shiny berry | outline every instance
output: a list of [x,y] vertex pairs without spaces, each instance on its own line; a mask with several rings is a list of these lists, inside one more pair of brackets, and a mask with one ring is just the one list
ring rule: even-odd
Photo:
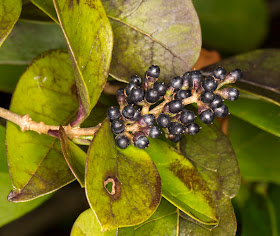
[[214,99],[215,98],[215,94],[213,92],[209,91],[205,91],[201,93],[201,97],[200,98],[202,102],[207,104],[211,103]]
[[111,106],[108,110],[107,115],[110,120],[115,120],[120,118],[120,112],[118,108],[118,107],[115,106]]
[[169,128],[168,129],[170,134],[175,135],[181,135],[183,134],[185,129],[184,127],[185,126],[177,122],[171,122],[171,124]]
[[135,109],[132,105],[128,105],[124,107],[122,111],[122,115],[127,119],[133,119],[135,113]]
[[239,69],[235,69],[231,71],[230,74],[232,76],[236,79],[234,80],[237,81],[241,79],[243,75],[242,71]]
[[130,83],[133,83],[139,86],[141,83],[141,77],[137,76],[139,75],[133,75],[135,76],[131,76],[130,79]]
[[117,135],[119,136],[115,136],[117,137],[115,138],[117,146],[122,149],[126,149],[129,145],[129,140],[127,136],[123,135]]
[[221,96],[219,95],[215,95],[214,100],[208,105],[213,109],[214,109],[223,105],[223,100]]
[[144,134],[145,133],[139,132],[135,132],[133,139],[134,144],[137,148],[141,149],[145,149],[149,146],[149,142],[147,138]]
[[150,89],[146,92],[145,97],[146,101],[149,103],[154,103],[158,101],[160,97],[160,96],[159,92],[155,89]]
[[153,87],[157,92],[158,90],[158,92],[160,96],[164,96],[166,94],[167,86],[164,82],[155,82],[153,86]]
[[214,109],[214,114],[218,117],[223,118],[227,116],[229,112],[228,108],[227,106],[223,104],[223,105],[219,107]]
[[183,83],[189,83],[190,79],[191,75],[190,77],[190,72],[188,72],[184,73],[184,75],[182,77]]
[[116,96],[119,104],[123,104],[126,99],[126,97],[124,93],[124,89],[122,88],[121,88],[117,90]]
[[176,143],[180,141],[182,137],[182,135],[170,135],[168,138],[169,140]]
[[190,87],[192,87],[196,89],[197,88],[201,86],[201,83],[203,78],[201,72],[197,70],[194,70],[190,72],[190,77],[189,81]]
[[190,135],[194,135],[198,133],[200,130],[199,124],[198,126],[196,123],[193,123],[186,126],[186,133]]
[[169,111],[171,113],[177,113],[181,111],[184,105],[183,104],[181,100],[174,100],[168,103]]
[[135,109],[135,111],[132,119],[130,120],[137,121],[140,119],[141,115],[141,111],[139,109]]
[[155,116],[152,114],[145,114],[147,115],[143,115],[142,118],[146,125],[151,126],[154,124],[155,120]]
[[174,77],[169,83],[168,86],[174,88],[175,91],[179,90],[179,88],[180,90],[183,84],[183,80],[180,76],[176,76],[178,77]]
[[196,117],[194,112],[186,109],[183,109],[183,110],[180,115],[180,121],[184,124],[188,124],[193,123]]
[[223,88],[225,89],[221,90],[221,96],[230,101],[234,101],[238,99],[239,95],[239,91],[235,88],[227,87],[229,88]]
[[119,88],[116,93],[116,97],[123,95],[124,95],[124,88]]
[[129,83],[126,87],[125,92],[127,96],[129,96],[131,92],[134,87],[137,87],[137,84],[133,83]]
[[155,78],[158,78],[160,73],[160,69],[157,65],[153,65],[151,66],[150,66],[146,73],[147,76]]
[[224,80],[226,75],[226,70],[222,67],[220,66],[218,67],[214,70],[213,75],[216,79],[220,80]]
[[182,100],[191,96],[192,94],[191,95],[191,90],[179,90],[175,95],[175,99]]
[[149,137],[154,138],[159,138],[160,137],[162,133],[161,129],[157,126],[152,126],[149,133]]
[[125,129],[125,125],[123,121],[121,120],[113,120],[111,124],[111,128],[114,133],[117,134],[123,133]]
[[171,123],[170,118],[167,114],[160,114],[157,119],[157,123],[160,127],[165,128],[169,127]]
[[131,101],[135,104],[139,103],[140,102],[144,99],[144,93],[143,89],[137,86],[138,87],[133,87],[133,88],[130,93],[129,97]]
[[202,112],[201,112],[199,116],[201,121],[206,124],[209,124],[213,122],[214,120],[214,114],[212,110],[211,109],[207,109],[205,110]]
[[212,91],[216,90],[217,86],[217,82],[215,80],[212,76],[209,76],[209,77],[205,79],[202,83],[202,87],[203,87],[205,91]]

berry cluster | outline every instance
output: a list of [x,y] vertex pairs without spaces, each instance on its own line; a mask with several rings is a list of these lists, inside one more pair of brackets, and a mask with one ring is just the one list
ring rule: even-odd
[[146,72],[143,80],[137,75],[132,76],[128,85],[124,88],[118,90],[116,95],[120,108],[113,106],[108,109],[108,117],[111,122],[111,129],[116,135],[116,142],[117,146],[123,149],[127,148],[130,143],[139,148],[144,149],[148,147],[149,141],[147,137],[156,138],[160,137],[163,129],[167,138],[174,142],[179,142],[183,134],[193,135],[198,133],[200,129],[199,125],[195,123],[196,116],[194,112],[183,107],[192,103],[196,103],[198,107],[198,114],[201,121],[207,124],[211,124],[215,116],[223,118],[229,114],[228,107],[223,104],[223,98],[234,102],[239,96],[239,90],[229,87],[218,90],[223,86],[227,84],[234,83],[242,77],[242,73],[240,69],[233,70],[227,74],[225,69],[221,67],[216,68],[212,74],[204,78],[199,70],[195,70],[187,72],[182,76],[178,76],[172,79],[168,85],[163,82],[159,82],[160,68],[153,64]]

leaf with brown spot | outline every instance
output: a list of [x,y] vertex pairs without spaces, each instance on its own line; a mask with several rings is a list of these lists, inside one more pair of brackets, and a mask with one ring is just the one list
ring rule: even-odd
[[160,174],[162,181],[162,193],[164,197],[181,210],[192,217],[205,224],[214,225],[218,223],[216,215],[216,209],[212,197],[206,184],[192,164],[182,155],[177,152],[170,146],[163,141],[156,139],[150,139],[150,146],[146,151],[153,160]]
[[91,207],[94,211],[103,230],[106,231],[121,227],[130,226],[142,223],[150,217],[155,211],[159,204],[161,196],[161,183],[159,174],[153,162],[147,153],[130,145],[127,149],[123,150],[117,148],[111,130],[109,120],[106,118],[101,127],[96,134],[88,151],[88,156],[86,166],[86,194]]
[[72,122],[72,126],[76,126],[82,123],[90,113],[97,102],[106,82],[109,71],[113,45],[113,36],[111,26],[101,3],[100,0],[53,0],[59,21],[66,40],[79,94],[80,102],[80,109],[75,121]]
[[114,36],[114,45],[112,61],[110,73],[115,79],[122,81],[128,81],[130,76],[137,73],[141,77],[151,64],[157,64],[161,69],[161,79],[167,81],[176,75],[180,75],[191,69],[198,57],[201,47],[201,36],[199,20],[191,0],[183,0],[169,1],[159,0],[139,1],[103,0],[102,2],[112,25]]

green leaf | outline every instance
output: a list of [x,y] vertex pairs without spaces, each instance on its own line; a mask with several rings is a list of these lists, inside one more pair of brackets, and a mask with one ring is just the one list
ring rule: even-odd
[[38,21],[47,23],[48,22],[52,22],[52,20],[50,17],[37,7],[35,5],[28,1],[29,2],[24,3],[22,7],[22,11],[20,17],[20,19],[23,19],[29,21],[33,21],[38,22]]
[[181,75],[192,67],[198,58],[200,53],[201,45],[201,35],[199,21],[191,0],[163,1],[164,0],[134,1],[115,1],[103,0],[104,7],[111,22],[114,34],[114,47],[110,75],[116,79],[122,81],[127,81],[131,75],[137,74],[142,76],[151,64],[157,64],[161,69],[161,79],[168,81],[176,75]]
[[197,172],[194,166],[182,155],[177,152],[163,141],[156,139],[150,139],[150,146],[146,151],[153,160],[160,174],[162,182],[162,195],[168,200],[191,217],[205,224],[217,224],[216,211],[212,197],[206,184]]
[[7,199],[9,192],[12,187],[10,177],[8,172],[8,168],[6,155],[5,148],[5,129],[4,127],[0,125],[0,194],[0,227],[14,220],[27,213],[38,206],[49,198],[49,196],[42,197],[33,201],[25,203],[19,203],[17,204],[8,202]]
[[270,134],[244,121],[231,115],[229,125],[229,137],[234,149],[237,156],[243,178],[249,181],[263,181],[274,182],[280,184],[280,171],[279,173],[280,163],[279,157],[280,149],[280,138]]
[[59,133],[60,142],[61,144],[61,148],[63,152],[64,157],[67,163],[73,174],[76,178],[82,187],[84,187],[85,171],[86,155],[85,151],[84,153],[81,149],[76,148],[76,145],[69,141],[65,131],[62,126],[60,126]]
[[180,148],[182,152],[193,164],[196,168],[198,172],[205,181],[211,193],[217,208],[217,216],[219,220],[218,226],[212,229],[212,233],[196,222],[192,222],[186,217],[186,221],[182,221],[182,223],[189,232],[195,232],[195,235],[235,235],[236,229],[236,222],[234,213],[230,199],[236,195],[240,185],[240,173],[236,157],[229,141],[225,135],[214,125],[208,126],[201,123],[202,129],[196,136],[185,135],[180,144]]
[[1,26],[0,33],[0,47],[4,41],[7,37],[11,31],[14,25],[17,21],[20,15],[22,6],[22,1],[20,0],[1,0],[0,5]]
[[62,30],[66,39],[78,89],[81,103],[79,113],[72,125],[79,125],[88,116],[95,105],[105,85],[109,71],[113,44],[113,37],[111,27],[108,19],[101,3],[99,0],[88,1],[86,0],[73,1],[65,0],[54,0],[56,10]]
[[59,24],[56,13],[53,2],[52,0],[30,0],[31,2],[44,12],[52,19],[58,24]]
[[[20,115],[29,114],[31,118],[37,122],[43,121],[47,124],[52,125],[68,124],[74,117],[78,110],[78,101],[75,82],[68,54],[63,51],[58,50],[46,53],[34,60],[32,64],[22,76],[13,95],[10,110]],[[18,126],[12,123],[8,122],[7,127],[6,139],[8,155],[9,168],[14,189],[9,196],[9,201],[26,201],[54,191],[73,181],[74,177],[71,172],[63,156],[60,145],[59,140],[46,135],[40,135],[32,131],[21,132]]]
[[92,209],[89,209],[80,214],[80,215],[76,220],[72,228],[71,232],[71,236],[85,236],[83,235],[92,236],[113,236],[118,235],[117,232],[117,230],[107,231],[108,232],[103,232],[100,230],[100,226],[98,221]]
[[89,149],[86,167],[86,194],[91,207],[94,211],[104,231],[112,230],[118,227],[130,226],[141,223],[150,217],[154,212],[158,206],[161,196],[161,184],[160,177],[155,165],[146,152],[131,146],[124,150],[117,149],[110,127],[109,121],[106,119],[96,134]]
[[222,66],[229,70],[237,68],[241,69],[243,73],[243,79],[242,79],[234,85],[243,90],[265,99],[280,106],[280,49],[264,49],[262,50],[258,50],[235,56],[224,60],[218,63],[202,69],[205,72],[212,72],[218,66]]
[[237,53],[246,52],[255,48],[258,48],[264,41],[268,31],[269,17],[267,3],[265,0],[237,0],[233,1],[215,0],[210,0],[206,1],[200,0],[192,0],[200,20],[203,39],[203,44],[208,47],[216,49],[220,52],[229,53]]

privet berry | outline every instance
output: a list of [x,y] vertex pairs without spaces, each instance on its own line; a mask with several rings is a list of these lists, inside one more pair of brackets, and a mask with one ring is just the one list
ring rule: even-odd
[[216,90],[216,89],[218,85],[214,78],[211,76],[207,77],[202,83],[202,87],[203,87],[205,91],[212,91]]
[[152,114],[147,114],[142,116],[143,121],[146,125],[151,126],[155,123],[155,116]]
[[143,132],[137,132],[134,134],[133,141],[135,146],[140,149],[145,149],[149,146],[149,142],[147,138]]
[[125,91],[127,96],[131,94],[130,93],[134,87],[137,87],[137,84],[133,83],[129,83],[126,87]]
[[200,98],[202,102],[207,104],[211,103],[214,99],[215,96],[213,92],[209,91],[205,91],[201,93],[201,98]]
[[160,137],[162,133],[161,129],[157,126],[152,126],[149,133],[149,137],[154,138],[159,138]]
[[185,131],[184,125],[181,124],[177,122],[171,122],[171,124],[169,128],[168,129],[169,133],[173,135],[182,135],[184,133],[184,129]]
[[159,100],[160,96],[159,92],[157,90],[153,89],[150,89],[146,92],[145,96],[145,100],[149,103],[155,103]]
[[168,128],[169,127],[171,123],[169,115],[165,114],[164,115],[163,113],[159,115],[157,119],[157,123],[160,127],[164,128]]
[[211,124],[214,120],[214,114],[212,110],[211,109],[207,109],[203,111],[202,111],[199,116],[201,121],[206,124]]
[[129,97],[131,101],[135,104],[139,103],[140,102],[144,99],[144,92],[142,88],[138,87],[133,87],[130,93]]
[[134,115],[135,115],[135,111],[136,111],[134,107],[132,106],[134,105],[128,105],[124,107],[122,111],[122,115],[127,119],[133,119]]
[[139,86],[141,85],[141,80],[142,82],[141,77],[137,76],[139,75],[133,75],[135,76],[131,76],[130,79],[130,83],[133,83]]
[[226,70],[222,67],[220,66],[214,70],[213,75],[216,79],[220,80],[224,80],[226,75]]
[[223,118],[227,116],[229,112],[228,108],[227,106],[223,104],[223,105],[214,109],[214,114],[218,117]]
[[175,95],[175,99],[182,100],[191,96],[191,90],[180,90],[178,91],[177,91]]
[[150,66],[146,73],[147,76],[155,78],[158,78],[160,74],[160,69],[157,65],[153,65],[151,66]]
[[107,115],[110,120],[115,120],[120,118],[120,114],[121,115],[119,110],[118,107],[114,106],[111,106],[108,110]]
[[190,76],[189,81],[190,87],[193,87],[195,89],[199,88],[201,85],[202,80],[203,78],[201,72],[197,70],[192,71],[190,72]]
[[194,123],[187,125],[186,128],[186,133],[190,135],[194,135],[198,133],[200,130],[200,128],[198,124]]
[[181,77],[179,76],[175,77],[169,82],[169,87],[172,87],[175,91],[179,91],[177,90],[181,89],[182,85],[183,85],[183,81]]
[[125,130],[125,125],[123,121],[121,120],[113,120],[111,123],[111,128],[113,132],[113,133],[118,134],[120,134],[124,132]]
[[155,82],[153,86],[154,89],[158,92],[160,96],[164,96],[166,94],[167,86],[164,82]]
[[177,113],[181,111],[183,107],[183,104],[181,100],[174,100],[168,103],[169,112],[172,113]]
[[183,109],[180,115],[180,119],[181,123],[185,124],[189,124],[194,122],[196,117],[194,112],[186,109]]
[[215,96],[212,102],[209,104],[210,108],[214,109],[223,105],[223,100],[221,96],[219,95],[215,95]]
[[117,135],[119,136],[115,136],[117,137],[115,138],[117,146],[122,149],[126,149],[129,145],[129,141],[128,137],[127,137],[124,135]]

